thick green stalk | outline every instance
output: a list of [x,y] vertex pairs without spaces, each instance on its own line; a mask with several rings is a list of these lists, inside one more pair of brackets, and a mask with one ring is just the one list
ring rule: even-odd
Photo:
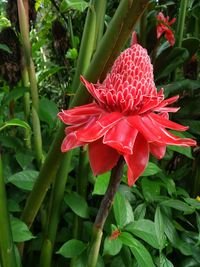
[[106,192],[104,196],[97,214],[93,228],[93,233],[90,251],[89,254],[87,267],[96,267],[97,262],[99,253],[103,230],[104,225],[107,218],[113,202],[114,201],[114,197],[116,193],[120,183],[123,172],[124,160],[121,156],[117,164],[113,169],[111,173],[111,175],[108,187]]
[[104,28],[105,14],[107,2],[107,0],[100,0],[102,1],[97,0],[95,1],[95,5],[94,7],[96,11],[96,37],[95,39],[96,43],[96,47],[98,46],[103,35]]
[[5,185],[3,175],[2,166],[1,155],[0,157],[0,265],[3,267],[17,267],[16,256],[15,257],[14,245],[12,237],[11,228],[8,210],[7,207],[7,202]]
[[23,2],[22,0],[17,0],[18,7],[18,11],[20,28],[22,43],[25,59],[26,66],[28,73],[30,84],[32,103],[32,111],[33,127],[34,141],[34,145],[38,167],[40,168],[42,163],[42,142],[41,131],[40,122],[38,114],[39,101],[36,76],[34,64],[32,60],[31,53],[31,46],[29,36],[29,27],[27,18],[26,13]]
[[[120,4],[106,32],[99,45],[86,74],[89,81],[96,82],[103,72],[106,73],[130,35],[133,27],[144,10],[148,2],[147,0],[137,1],[124,0],[120,2]],[[60,149],[61,143],[64,137],[64,131],[65,127],[63,124],[58,131],[54,141],[51,146],[43,166],[42,167],[38,178],[27,200],[22,216],[22,220],[30,227],[32,224],[44,198],[48,189],[54,178],[60,163],[61,157],[61,153]],[[90,99],[90,95],[82,85],[77,92],[70,106],[72,107],[87,103]]]
[[94,7],[94,0],[91,0],[88,9],[85,25],[83,33],[82,38],[77,65],[76,73],[75,73],[72,85],[73,91],[77,91],[80,82],[79,79],[80,75],[85,73],[89,64],[93,53],[95,41],[96,25],[96,13]]
[[53,249],[57,231],[58,224],[60,219],[60,209],[62,200],[63,200],[65,188],[70,167],[72,152],[71,150],[69,153],[65,154],[61,165],[58,172],[53,186],[50,207],[49,211],[50,210],[45,228],[46,232],[44,234],[44,240],[42,245],[40,261],[39,267],[50,267],[51,265],[51,261]]
[[186,12],[188,5],[188,0],[181,0],[180,6],[178,19],[177,32],[177,46],[180,47],[182,46],[183,35],[184,29],[185,24]]

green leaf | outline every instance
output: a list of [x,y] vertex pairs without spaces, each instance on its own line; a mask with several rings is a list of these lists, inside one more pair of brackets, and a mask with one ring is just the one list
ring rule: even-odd
[[136,259],[139,266],[144,267],[155,267],[151,256],[147,249],[145,248],[143,244],[133,237],[130,233],[124,232],[119,236],[119,237],[123,244],[129,247],[132,253]]
[[189,158],[193,159],[192,152],[192,151],[191,147],[184,147],[172,145],[169,145],[168,148],[169,149],[173,151],[177,152],[188,157]]
[[29,230],[26,224],[17,218],[16,218],[12,216],[11,219],[11,228],[14,242],[23,242],[35,238]]
[[66,58],[72,59],[74,59],[72,60],[77,59],[78,55],[77,49],[75,48],[71,48],[73,49],[70,49],[67,51]]
[[126,196],[122,195],[118,192],[117,192],[114,199],[114,202],[113,206],[115,219],[119,228],[122,228],[131,222],[134,221],[134,217],[132,208],[129,202],[125,197]]
[[29,125],[24,121],[19,119],[13,119],[11,120],[10,120],[6,122],[0,127],[0,131],[7,127],[13,126],[17,126],[25,128],[29,131],[31,131],[31,129]]
[[200,121],[198,120],[180,120],[180,122],[181,124],[189,126],[189,130],[191,133],[200,135]]
[[142,186],[142,190],[145,200],[149,202],[153,202],[156,198],[156,197],[160,195],[160,183],[159,181],[149,180],[151,179],[144,177],[146,178],[142,178],[141,181]]
[[95,183],[93,192],[92,193],[93,195],[97,194],[95,195],[104,195],[107,189],[109,183],[110,177],[110,172],[109,172],[102,174],[98,176]]
[[155,214],[155,231],[157,238],[159,246],[160,251],[161,250],[165,247],[166,241],[166,239],[164,233],[164,224],[160,209],[160,208],[161,207],[157,206]]
[[187,49],[189,53],[190,57],[191,58],[196,52],[199,49],[200,41],[198,38],[193,37],[189,37],[184,39],[183,39],[182,43],[182,47]]
[[[154,71],[156,80],[160,79],[167,76],[179,66],[180,66],[189,58],[189,54],[187,50],[188,49],[176,47],[169,47],[169,48],[164,51],[164,52],[160,54],[156,60],[155,65]],[[162,63],[165,62],[165,64]]]
[[103,255],[109,255],[113,256],[117,255],[120,251],[122,247],[122,243],[120,239],[119,238],[113,239],[109,239],[109,237],[106,237],[104,243],[104,248]]
[[71,258],[75,257],[79,255],[86,249],[86,245],[81,241],[74,239],[72,239],[63,244],[61,248],[55,253],[60,254],[63,256],[67,258]]
[[60,7],[60,11],[63,12],[65,12],[71,9],[72,9],[82,12],[89,6],[89,3],[85,2],[87,1],[79,0],[63,0],[61,3]]
[[157,240],[155,228],[154,222],[151,221],[147,219],[142,219],[133,222],[126,226],[125,230],[140,238],[146,242],[153,247],[157,249],[159,248],[158,240]]
[[67,68],[65,67],[57,66],[53,66],[45,70],[43,70],[38,73],[37,72],[38,78],[38,84],[39,84],[44,80],[50,77],[55,74],[61,70]]
[[162,171],[157,165],[151,162],[149,162],[145,170],[142,174],[142,176],[149,176],[154,175]]
[[12,52],[9,47],[5,44],[2,44],[1,42],[0,46],[0,50],[4,50],[3,51],[8,53],[11,54],[12,54]]
[[20,152],[15,155],[15,157],[18,163],[22,168],[23,169],[24,169],[31,163],[34,158],[32,154],[33,153],[28,153],[27,151],[23,153]]
[[47,123],[52,127],[53,126],[55,121],[57,117],[58,109],[56,104],[52,101],[46,98],[42,98],[39,103],[39,116],[41,120]]
[[33,187],[37,179],[39,173],[38,171],[30,170],[25,170],[20,172],[19,172],[11,176],[7,179],[7,181],[13,184],[19,188],[21,189],[28,190],[32,190]]
[[87,203],[83,197],[79,195],[75,192],[72,192],[72,193],[65,195],[64,200],[67,205],[71,208],[74,213],[83,218],[88,218],[89,216],[89,209]]
[[194,212],[194,208],[190,206],[184,202],[176,199],[171,199],[167,200],[160,202],[161,205],[176,209],[180,211],[184,211],[182,212],[189,214]]
[[16,201],[12,199],[8,199],[7,203],[8,205],[8,210],[11,212],[20,212],[21,210],[20,206],[19,205]]
[[159,267],[174,267],[174,266],[171,261],[168,260],[165,255],[161,253],[160,258],[159,264],[160,263]]
[[134,213],[135,220],[143,219],[145,217],[146,211],[146,203],[142,203],[140,204],[135,208]]

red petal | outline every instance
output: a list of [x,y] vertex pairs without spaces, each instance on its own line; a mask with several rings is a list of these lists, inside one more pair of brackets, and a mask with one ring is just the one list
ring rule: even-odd
[[82,76],[80,76],[80,79],[81,81],[85,86],[89,92],[96,100],[100,100],[98,92],[95,87],[95,85],[89,82]]
[[113,127],[118,121],[122,119],[122,114],[121,114],[117,112],[111,112],[113,113],[108,113],[102,114],[102,117],[97,120],[93,122],[86,128],[79,131],[77,131],[77,139],[78,139],[84,142],[92,142],[100,138],[107,132],[109,128]]
[[58,113],[58,117],[66,124],[79,124],[87,121],[90,117],[90,116],[99,115],[103,112],[104,112],[96,103],[92,103],[90,104],[89,104],[77,107],[67,110],[63,110],[63,111]]
[[71,133],[65,137],[63,141],[61,146],[61,150],[62,152],[66,152],[74,148],[85,145],[87,143],[82,142],[78,140],[77,139],[76,135],[75,133]]
[[149,159],[149,145],[145,139],[141,134],[138,134],[134,144],[133,153],[132,155],[124,155],[125,160],[128,166],[128,185],[131,186],[132,186],[142,173],[144,171]]
[[101,139],[89,144],[89,158],[91,167],[94,175],[97,175],[108,171],[112,169],[116,164],[118,160],[120,155],[117,152],[117,151],[106,145],[102,143],[102,139]]
[[158,159],[162,159],[164,157],[166,150],[166,145],[162,146],[159,146],[152,143],[150,143],[149,146],[151,154],[153,155]]
[[164,118],[162,115],[162,117],[157,114],[153,113],[152,113],[148,115],[150,118],[154,120],[158,123],[164,127],[180,131],[186,131],[188,128],[189,127],[181,125],[177,123],[176,123]]
[[122,153],[132,154],[133,150],[133,146],[135,141],[135,139],[138,133],[138,130],[133,128],[129,126],[128,122],[124,119],[120,121],[114,126],[110,129],[108,130],[103,139],[103,143],[108,145],[112,147]]

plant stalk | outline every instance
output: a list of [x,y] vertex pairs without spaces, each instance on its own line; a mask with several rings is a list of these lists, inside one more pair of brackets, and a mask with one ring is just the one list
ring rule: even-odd
[[3,267],[17,267],[16,256],[15,257],[14,245],[12,235],[10,222],[8,210],[7,206],[7,202],[5,185],[3,175],[1,155],[0,156],[0,226],[1,224],[0,231],[0,265]]
[[107,0],[100,0],[102,1],[96,0],[95,3],[94,7],[96,11],[96,36],[95,40],[96,44],[96,48],[98,46],[103,35],[104,27],[105,13],[107,4]]
[[[86,74],[89,81],[96,82],[103,72],[105,73],[109,70],[110,66],[113,62],[130,35],[132,31],[133,27],[144,10],[149,1],[145,0],[135,2],[128,0],[120,1],[120,4],[106,32],[99,45]],[[30,227],[32,224],[44,198],[48,189],[54,178],[60,164],[61,157],[62,157],[60,148],[64,135],[65,125],[61,125],[51,146],[42,168],[41,168],[39,176],[28,198],[23,212],[21,217],[24,222]],[[82,85],[75,95],[70,105],[71,108],[79,105],[88,103],[91,97],[84,87]]]
[[94,224],[93,229],[93,233],[90,251],[89,254],[87,267],[96,267],[97,262],[99,253],[102,236],[103,232],[103,228],[108,215],[113,203],[115,194],[116,194],[118,188],[123,174],[124,160],[122,156],[121,156],[118,161],[117,165],[113,168],[107,190],[104,196],[97,214]]
[[177,46],[180,47],[182,46],[183,36],[185,23],[186,13],[188,5],[188,0],[181,0],[180,6],[178,19],[177,32]]

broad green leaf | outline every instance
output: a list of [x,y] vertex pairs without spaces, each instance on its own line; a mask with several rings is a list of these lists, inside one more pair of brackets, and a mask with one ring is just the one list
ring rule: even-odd
[[83,12],[89,5],[90,4],[85,1],[81,0],[63,0],[61,3],[60,7],[60,11],[63,12],[65,12],[71,9],[77,10],[81,12]]
[[17,218],[13,217],[11,217],[11,228],[14,242],[23,242],[35,238],[29,230],[26,224]]
[[109,172],[102,174],[97,177],[94,187],[94,189],[92,194],[95,195],[95,194],[98,195],[104,195],[107,189],[109,183],[110,177],[110,172]]
[[142,203],[140,204],[135,208],[134,213],[135,220],[139,220],[144,218],[146,213],[146,203]]
[[180,122],[181,124],[189,126],[189,130],[191,133],[200,135],[200,121],[198,120],[180,120]]
[[29,125],[25,121],[18,119],[12,119],[4,123],[3,124],[0,128],[0,131],[7,127],[13,126],[17,126],[25,128],[29,131],[31,131],[31,129]]
[[131,223],[125,227],[125,230],[140,238],[146,242],[153,247],[157,249],[159,248],[159,244],[156,235],[155,226],[154,222],[151,221],[147,219],[141,219],[137,221],[135,221]]
[[75,257],[79,255],[86,249],[86,245],[81,241],[75,239],[71,239],[62,245],[61,247],[57,252],[57,254],[61,254],[63,256],[67,258],[71,258]]
[[160,208],[161,207],[157,206],[155,216],[155,231],[157,238],[159,246],[160,251],[161,250],[165,247],[166,241],[166,239],[164,233],[164,225],[163,218],[161,214]]
[[134,217],[132,208],[129,202],[125,197],[125,196],[117,192],[114,199],[114,203],[113,206],[115,219],[119,228],[122,228],[131,222],[134,221]]
[[171,150],[177,152],[186,156],[189,158],[193,159],[192,152],[192,151],[191,147],[184,147],[172,145],[168,146],[169,147],[167,148]]
[[0,46],[0,50],[4,50],[3,51],[8,53],[11,54],[12,54],[12,52],[9,47],[5,44],[2,44],[1,42]]
[[44,80],[50,77],[56,73],[63,69],[65,69],[65,67],[57,66],[53,66],[45,70],[43,70],[38,73],[37,72],[38,80],[38,84],[39,84]]
[[33,187],[37,179],[39,173],[38,171],[30,170],[25,170],[20,172],[19,172],[11,176],[7,179],[7,181],[13,184],[19,188],[21,189],[28,190],[32,190]]
[[157,165],[151,162],[149,162],[145,170],[142,174],[142,176],[149,176],[157,174],[157,173],[162,171]]
[[10,198],[10,200],[9,198],[7,202],[8,206],[8,210],[11,212],[20,212],[21,210],[20,206],[19,205],[14,199]]
[[15,155],[15,157],[17,161],[21,167],[23,169],[24,169],[31,163],[34,158],[32,153],[27,153],[27,151],[23,153],[19,152]]
[[75,192],[72,192],[72,193],[65,195],[64,200],[67,205],[71,208],[74,213],[83,218],[88,218],[89,216],[89,209],[87,203],[83,197],[79,195]]
[[159,204],[161,205],[176,209],[185,213],[190,214],[188,213],[192,213],[194,212],[194,208],[190,206],[184,202],[176,199],[171,199],[163,201]]
[[195,209],[200,209],[200,201],[196,200],[198,199],[190,198],[184,198],[184,201]]
[[150,180],[150,179],[145,177],[141,179],[142,189],[143,194],[146,201],[150,202],[154,201],[157,196],[159,196],[160,192],[160,181]]
[[[167,76],[179,66],[180,66],[189,58],[189,54],[187,50],[188,49],[177,47],[170,47],[167,49],[162,53],[159,56],[156,60],[154,69],[155,75],[155,79],[157,80]],[[165,62],[165,64],[162,63]]]
[[124,263],[121,257],[119,256],[115,257],[114,257],[111,263],[110,267],[126,267],[124,264]]
[[155,267],[151,256],[147,249],[145,248],[143,244],[133,237],[130,233],[124,232],[119,236],[119,237],[123,244],[129,247],[132,253],[136,259],[139,266],[144,267]]
[[47,123],[52,127],[53,126],[55,121],[57,117],[58,109],[56,104],[52,101],[46,98],[42,98],[39,103],[39,116],[41,120]]
[[197,38],[193,37],[190,37],[183,39],[182,43],[182,47],[187,49],[189,53],[190,57],[191,58],[196,52],[199,48],[200,44],[200,40]]
[[104,248],[103,255],[109,255],[113,256],[117,255],[120,251],[122,247],[122,243],[120,239],[119,238],[113,239],[109,239],[109,237],[106,237],[104,243]]
[[161,253],[159,260],[160,265],[158,266],[161,267],[174,267],[174,266],[171,261],[168,260],[165,255]]

